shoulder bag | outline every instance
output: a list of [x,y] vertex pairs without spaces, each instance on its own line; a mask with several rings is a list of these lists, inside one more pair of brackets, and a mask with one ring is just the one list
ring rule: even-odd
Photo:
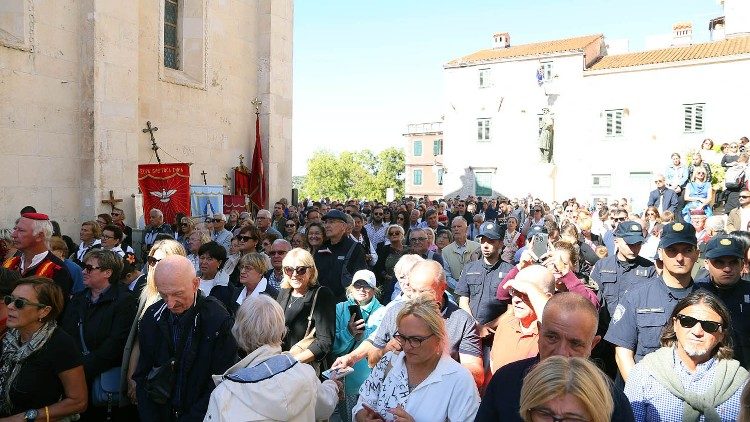
[[315,308],[320,287],[318,287],[315,291],[310,313],[308,317],[308,321],[305,336],[291,347],[290,351],[295,357],[304,351],[308,349],[315,339],[315,327],[312,327],[313,316]]
[[[120,395],[121,367],[114,367],[96,376],[91,387],[91,398],[92,404],[96,407],[107,407],[107,420],[111,420],[112,409],[115,403],[119,407]],[[80,340],[82,349],[82,354],[85,356],[91,353],[85,342],[83,324],[83,317],[81,317],[78,324]]]

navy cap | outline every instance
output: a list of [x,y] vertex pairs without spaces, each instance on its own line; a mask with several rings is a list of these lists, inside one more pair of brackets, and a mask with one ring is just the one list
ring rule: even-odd
[[633,221],[622,221],[615,230],[613,234],[616,237],[622,238],[628,245],[631,245],[644,242],[643,229],[641,224],[637,222]]
[[329,219],[339,220],[346,223],[347,221],[346,214],[343,212],[337,209],[332,209],[322,217],[322,221],[331,220]]
[[500,231],[500,225],[494,222],[491,221],[481,224],[478,237],[486,237],[494,240],[498,240],[502,238]]
[[544,226],[540,225],[532,225],[528,230],[526,238],[530,239],[536,234],[544,233],[548,233],[547,229]]
[[735,257],[743,259],[745,257],[742,244],[738,241],[727,235],[718,235],[720,236],[715,236],[707,243],[705,254],[705,258],[709,259],[713,259],[721,257]]
[[686,243],[697,247],[697,241],[695,228],[690,224],[681,223],[677,222],[678,223],[671,223],[664,225],[658,248],[665,248],[678,243]]

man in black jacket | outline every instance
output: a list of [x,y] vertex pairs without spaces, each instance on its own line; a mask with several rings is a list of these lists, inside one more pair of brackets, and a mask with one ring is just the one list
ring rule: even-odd
[[368,268],[365,259],[365,251],[361,244],[354,241],[348,234],[350,230],[346,214],[341,211],[335,209],[328,212],[323,218],[327,241],[323,243],[314,256],[316,267],[318,271],[318,283],[332,290],[338,302],[346,300],[345,289],[351,284],[352,276],[356,271]]
[[[163,299],[157,302],[146,310],[139,326],[140,359],[132,378],[137,384],[136,392],[141,422],[156,421],[202,421],[207,411],[210,395],[215,386],[210,375],[223,373],[236,362],[237,344],[230,331],[234,322],[218,299],[203,296],[199,289],[199,281],[192,264],[187,258],[173,254],[161,260],[154,269],[154,278],[157,289]],[[152,392],[153,381],[146,381],[150,374],[154,374],[158,368],[163,369],[173,361],[175,370],[174,383],[160,383],[166,385],[169,393],[162,397]],[[160,398],[166,401],[163,405]]]

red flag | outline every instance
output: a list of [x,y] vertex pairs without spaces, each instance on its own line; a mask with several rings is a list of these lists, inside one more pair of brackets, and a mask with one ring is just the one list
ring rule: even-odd
[[[234,175],[235,187],[235,195],[250,195],[250,177],[248,173],[239,169],[235,169]],[[241,167],[245,168],[244,165]]]
[[235,210],[239,212],[246,211],[245,206],[245,195],[223,195],[223,214],[229,215],[231,211]]
[[147,164],[138,166],[138,181],[143,197],[144,215],[148,215],[151,209],[155,208],[162,211],[166,222],[174,221],[176,213],[181,212],[190,217],[190,192],[189,165],[181,163],[173,164]]
[[250,174],[250,201],[259,209],[263,209],[266,205],[266,198],[267,192],[263,161],[260,128],[259,115],[256,111],[256,139],[252,162],[252,166]]

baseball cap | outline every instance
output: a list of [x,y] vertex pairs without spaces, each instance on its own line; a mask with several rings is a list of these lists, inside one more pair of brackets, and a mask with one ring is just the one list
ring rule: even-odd
[[359,281],[363,281],[367,283],[372,289],[376,288],[376,276],[372,271],[368,270],[358,270],[354,275],[352,281],[352,285],[356,284]]
[[720,235],[711,238],[706,247],[705,258],[712,259],[728,256],[735,257],[743,259],[745,257],[742,244],[738,241],[727,235]]
[[324,221],[332,219],[343,221],[343,222],[347,222],[346,214],[343,212],[337,209],[332,209],[322,217],[323,222]]
[[500,231],[500,225],[494,222],[491,221],[481,224],[478,237],[486,237],[493,240],[498,240],[502,238]]
[[633,221],[624,221],[619,224],[615,230],[613,234],[616,237],[622,238],[628,245],[644,242],[643,229],[641,224],[637,222]]
[[658,248],[665,248],[678,243],[686,243],[697,247],[697,241],[695,228],[690,224],[676,222],[664,225]]

